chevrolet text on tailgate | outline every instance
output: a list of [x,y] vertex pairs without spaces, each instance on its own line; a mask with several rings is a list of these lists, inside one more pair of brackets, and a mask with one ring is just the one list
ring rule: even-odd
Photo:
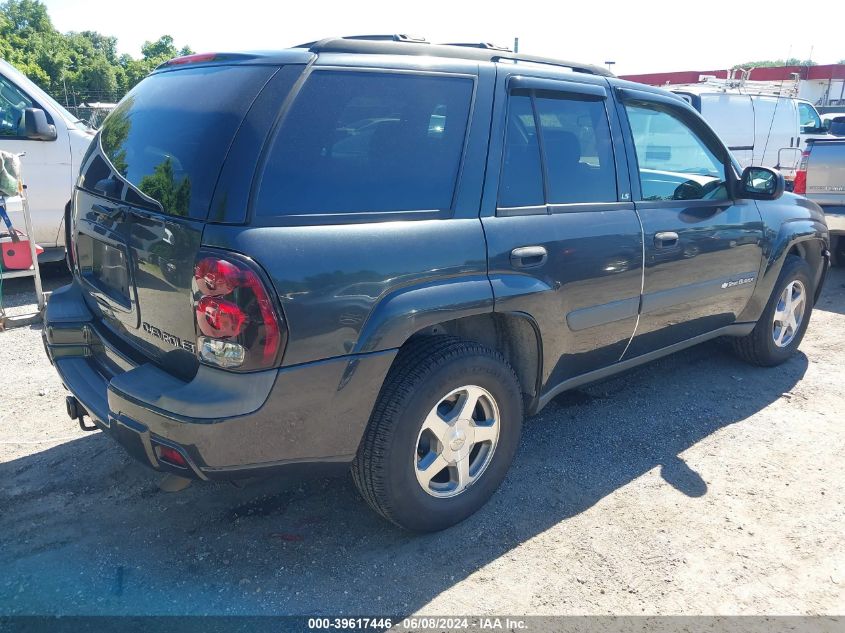
[[523,416],[534,414],[561,392],[718,336],[732,336],[738,355],[759,366],[777,365],[796,352],[829,266],[829,234],[819,206],[783,190],[783,176],[762,166],[741,170],[717,136],[685,101],[667,92],[617,79],[601,68],[481,46],[435,45],[396,37],[328,39],[275,53],[190,55],[164,64],[128,94],[106,121],[84,160],[73,198],[73,282],[52,294],[46,313],[45,346],[67,389],[70,416],[86,416],[152,469],[201,480],[248,477],[297,465],[349,468],[363,497],[380,515],[409,530],[430,531],[452,526],[480,508],[502,482],[518,447]]

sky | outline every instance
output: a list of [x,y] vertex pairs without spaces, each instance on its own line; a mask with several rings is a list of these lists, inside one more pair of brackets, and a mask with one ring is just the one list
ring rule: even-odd
[[749,61],[793,57],[831,64],[845,58],[845,40],[837,14],[842,8],[838,0],[822,0],[810,3],[709,0],[705,2],[580,0],[576,3],[539,1],[385,0],[330,0],[287,2],[196,0],[44,0],[56,28],[62,31],[94,30],[117,37],[119,50],[138,57],[142,43],[169,33],[178,47],[188,45],[197,52],[278,49],[330,36],[378,33],[405,33],[423,36],[431,42],[484,41],[511,46],[518,36],[520,52],[598,64],[614,60],[613,73],[623,74],[685,70],[714,70]]

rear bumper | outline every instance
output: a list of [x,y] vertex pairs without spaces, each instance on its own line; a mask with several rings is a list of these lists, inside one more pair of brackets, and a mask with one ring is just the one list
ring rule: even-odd
[[[286,368],[242,374],[227,372],[202,365],[194,378],[186,382],[149,363],[135,364],[111,344],[82,299],[81,291],[75,283],[55,291],[48,302],[43,333],[45,349],[66,387],[88,411],[95,424],[125,447],[132,456],[154,469],[201,479],[227,479],[250,476],[295,465],[311,467],[345,466],[354,456],[380,388],[397,350],[348,356]],[[157,454],[160,445],[178,450],[189,465],[184,469],[161,460]]]

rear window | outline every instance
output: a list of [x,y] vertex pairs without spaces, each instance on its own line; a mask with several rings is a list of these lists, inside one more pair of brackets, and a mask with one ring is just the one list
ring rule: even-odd
[[470,78],[352,71],[315,71],[303,87],[272,144],[264,170],[255,206],[256,213],[262,216],[450,209],[463,147],[474,82]]
[[[253,99],[276,68],[264,66],[231,66],[227,67],[200,67],[156,74],[144,80],[126,96],[105,121],[99,137],[102,151],[110,164],[131,187],[124,187],[121,181],[109,182],[83,174],[83,185],[137,205],[151,207],[171,215],[205,219],[217,178],[228,148]],[[89,168],[103,169],[94,160]]]

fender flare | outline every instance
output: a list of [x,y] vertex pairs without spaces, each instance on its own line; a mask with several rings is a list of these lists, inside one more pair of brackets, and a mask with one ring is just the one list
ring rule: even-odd
[[819,248],[808,250],[808,262],[814,270],[817,298],[829,258],[823,256],[827,248],[827,228],[822,222],[808,218],[799,218],[786,221],[782,223],[777,234],[770,242],[761,266],[754,292],[748,304],[736,321],[743,322],[753,322],[759,319],[767,304],[790,250],[797,245],[809,247],[815,243]]
[[425,328],[439,323],[464,317],[493,312],[494,300],[489,278],[483,273],[424,283],[398,289],[382,298],[370,313],[352,350],[352,354],[367,353],[399,348],[414,334]]

